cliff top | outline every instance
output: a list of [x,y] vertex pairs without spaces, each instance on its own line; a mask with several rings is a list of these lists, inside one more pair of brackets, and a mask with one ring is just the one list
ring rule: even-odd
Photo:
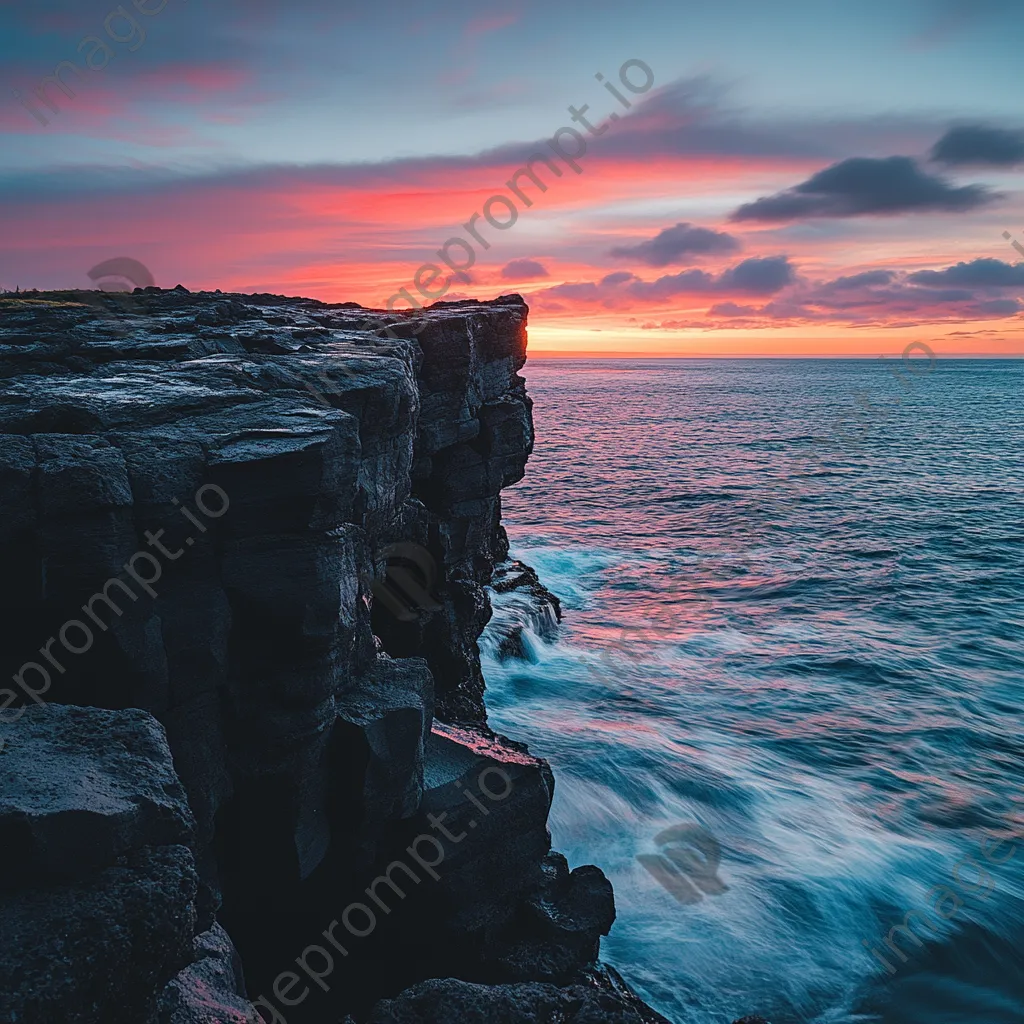
[[173,289],[137,288],[133,293],[71,290],[0,295],[0,376],[53,372],[59,368],[88,372],[93,365],[117,361],[182,361],[216,354],[242,356],[283,355],[316,351],[328,343],[343,349],[411,358],[403,341],[436,339],[453,320],[508,314],[525,318],[526,306],[519,294],[505,295],[487,303],[476,300],[438,302],[422,311],[390,311],[368,308],[352,302],[328,303],[313,299],[266,294],[207,292],[192,293],[180,286]]

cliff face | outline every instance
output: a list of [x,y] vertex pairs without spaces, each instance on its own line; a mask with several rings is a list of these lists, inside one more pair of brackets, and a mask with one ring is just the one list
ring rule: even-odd
[[[499,491],[521,477],[533,443],[531,404],[518,371],[526,359],[526,308],[520,298],[437,305],[418,322],[394,314],[389,339],[367,335],[359,307],[270,297],[150,291],[125,299],[84,292],[0,299],[0,552],[8,583],[0,592],[0,670],[12,682],[0,697],[0,923],[25,939],[0,953],[0,1022],[256,1022],[254,1003],[266,1019],[336,1022],[339,1011],[380,1020],[451,1020],[454,1003],[527,1007],[507,1020],[538,1019],[527,1006],[607,1006],[593,1021],[657,1019],[593,961],[614,916],[610,886],[596,867],[573,870],[550,847],[546,823],[554,782],[547,764],[487,729],[477,639],[491,613],[484,588],[507,553]],[[393,999],[406,985],[446,976],[463,980]],[[56,920],[75,913],[82,927],[61,932]]]

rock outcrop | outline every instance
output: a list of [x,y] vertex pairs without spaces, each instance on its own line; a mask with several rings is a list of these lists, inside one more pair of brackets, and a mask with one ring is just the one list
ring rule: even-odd
[[434,1024],[445,1019],[470,1024],[545,1024],[558,1021],[562,1024],[668,1024],[665,1018],[642,1003],[613,969],[605,968],[582,971],[576,983],[560,988],[549,984],[527,983],[487,986],[461,982],[453,979],[427,981],[409,989],[397,998],[383,1001],[375,1008],[369,1024]]
[[[555,782],[546,763],[487,728],[477,640],[491,613],[485,588],[508,553],[499,491],[522,476],[533,442],[531,404],[518,371],[526,359],[526,307],[520,298],[437,304],[420,318],[380,313],[387,337],[371,334],[360,307],[270,296],[192,295],[182,289],[138,291],[128,299],[96,293],[54,293],[0,298],[0,558],[9,571],[0,606],[0,693],[0,925],[15,941],[0,951],[0,1023],[254,1024],[258,1019],[333,1023],[344,1013],[359,1021],[564,1020],[659,1021],[615,976],[596,967],[599,940],[615,918],[611,886],[596,867],[570,868],[551,848],[546,822]],[[542,584],[522,566],[497,580],[506,590]]]
[[9,1021],[81,1020],[82,1024],[135,1024],[155,1009],[156,996],[190,960],[194,933],[203,927],[196,899],[198,883],[194,860],[194,820],[173,767],[163,730],[148,713],[132,710],[117,712],[53,706],[27,708],[16,723],[2,725],[5,744],[0,763],[0,931],[5,938],[0,958],[0,1020]]
[[228,935],[219,924],[197,936],[192,946],[192,962],[169,982],[158,997],[156,1014],[146,1024],[261,1024],[262,1018],[247,998],[241,960]]

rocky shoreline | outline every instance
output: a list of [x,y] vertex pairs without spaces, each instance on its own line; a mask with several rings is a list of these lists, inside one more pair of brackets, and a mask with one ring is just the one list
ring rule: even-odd
[[665,1021],[598,960],[600,940],[615,919],[611,886],[596,866],[570,867],[551,847],[546,823],[555,781],[546,762],[488,729],[477,640],[490,616],[488,583],[546,593],[528,566],[509,567],[499,492],[522,477],[533,443],[532,406],[519,371],[526,360],[526,307],[520,297],[438,304],[416,320],[384,313],[388,337],[369,336],[361,307],[266,295],[225,295],[153,288],[125,298],[98,293],[34,293],[0,298],[0,549],[9,582],[0,595],[0,658],[8,688],[0,691],[0,928],[1,1024],[214,1024],[485,1021],[650,1024]]

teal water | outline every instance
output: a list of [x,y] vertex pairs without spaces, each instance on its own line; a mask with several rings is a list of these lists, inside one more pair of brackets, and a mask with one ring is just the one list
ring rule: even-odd
[[[530,637],[530,661],[497,661],[492,627],[481,640],[492,727],[529,742],[557,771],[552,838],[573,864],[599,863],[614,882],[619,919],[603,947],[605,957],[675,1024],[725,1024],[745,1013],[762,1013],[775,1024],[794,1022],[912,1024],[1021,1024],[1024,1020],[1024,901],[1023,802],[1024,597],[1024,362],[940,360],[891,371],[900,361],[536,360],[524,370],[535,404],[538,444],[523,482],[505,493],[505,519],[514,550],[565,603],[565,619],[553,643]],[[719,847],[718,886],[682,902],[636,858],[665,857],[656,835],[681,824]],[[495,627],[524,610],[496,595]],[[910,936],[890,930],[912,912]]]

